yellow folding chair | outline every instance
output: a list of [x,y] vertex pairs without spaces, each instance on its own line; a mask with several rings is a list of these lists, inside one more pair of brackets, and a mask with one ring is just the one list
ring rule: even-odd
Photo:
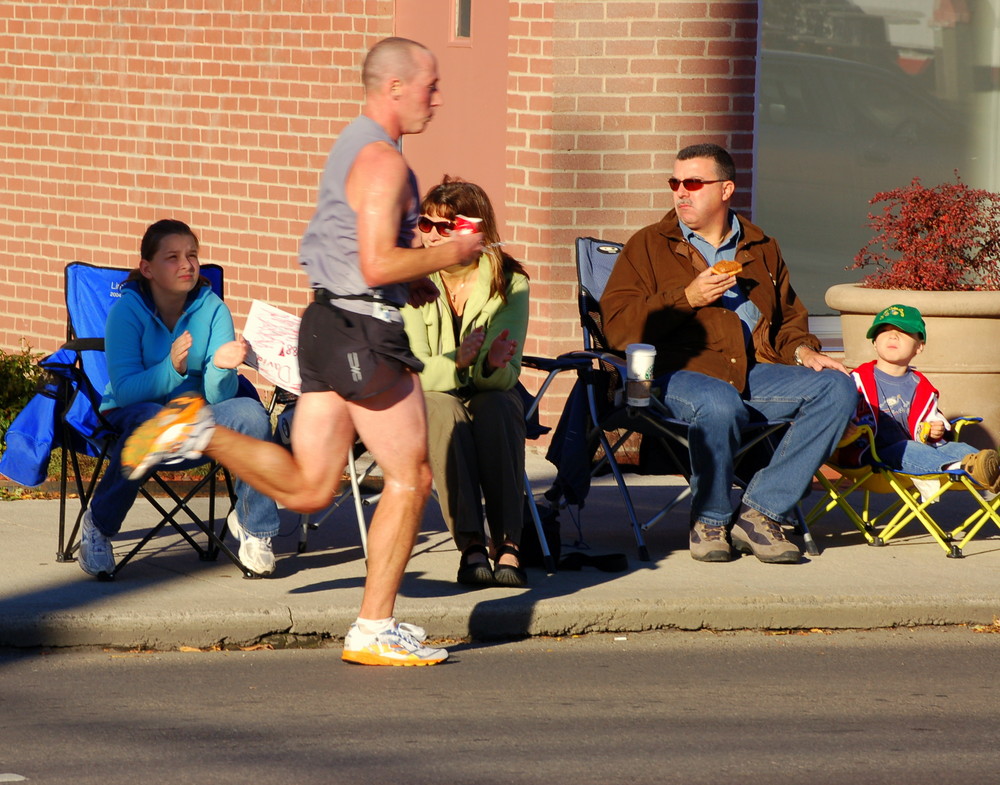
[[[1000,496],[985,498],[981,489],[963,469],[950,469],[926,475],[914,475],[890,468],[879,459],[870,426],[859,426],[858,438],[868,439],[871,462],[858,468],[837,464],[836,455],[824,464],[840,476],[831,479],[821,470],[815,474],[825,494],[806,516],[807,524],[812,524],[835,508],[841,509],[870,545],[878,546],[886,545],[906,526],[916,519],[941,547],[949,558],[962,558],[962,550],[987,522],[991,521],[1000,528]],[[948,532],[931,514],[929,508],[947,492],[963,490],[975,501],[975,510],[959,525]],[[870,498],[874,494],[895,494],[895,499],[881,512],[874,514]],[[952,420],[954,439],[965,424],[980,422],[981,418],[963,418]],[[859,491],[862,499],[860,509],[856,509],[849,499]]]

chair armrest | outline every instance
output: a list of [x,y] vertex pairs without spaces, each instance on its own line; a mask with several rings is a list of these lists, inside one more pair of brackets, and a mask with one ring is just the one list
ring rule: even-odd
[[558,375],[566,371],[575,371],[580,372],[592,366],[592,359],[588,357],[581,357],[573,356],[577,353],[568,353],[555,358],[531,356],[526,355],[522,356],[522,366],[545,372],[547,375],[531,403],[526,409],[525,418],[529,420],[535,416],[541,401],[551,384]]
[[78,353],[84,351],[105,351],[105,339],[101,337],[99,338],[79,338],[68,341],[60,348],[66,349]]
[[957,440],[962,429],[965,425],[974,424],[982,422],[983,418],[979,417],[964,416],[960,416],[949,421],[952,426],[952,436],[953,440]]
[[548,373],[579,369],[585,367],[590,364],[590,358],[577,358],[568,355],[563,355],[553,358],[522,355],[522,366],[542,371]]

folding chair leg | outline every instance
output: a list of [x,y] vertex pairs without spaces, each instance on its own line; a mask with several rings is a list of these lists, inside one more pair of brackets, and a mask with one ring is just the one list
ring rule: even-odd
[[961,558],[963,554],[956,544],[952,542],[950,535],[942,529],[927,511],[927,507],[945,492],[945,485],[929,497],[920,501],[920,493],[915,488],[912,492],[905,488],[890,475],[887,480],[904,505],[889,524],[885,526],[877,540],[884,544],[890,540],[907,524],[915,519],[919,521],[950,558]]
[[868,544],[874,544],[873,526],[869,518],[869,492],[863,489],[864,505],[861,516],[856,512],[847,500],[850,495],[859,488],[869,475],[847,487],[829,479],[821,471],[817,471],[815,478],[825,490],[825,495],[816,504],[805,517],[804,525],[814,523],[836,507],[840,508],[862,535]]
[[[612,472],[625,505],[627,514],[636,539],[639,560],[647,562],[651,560],[637,517],[631,496],[617,461],[609,460],[608,464]],[[599,431],[598,437],[606,455],[612,455],[613,451],[603,432]]]
[[801,509],[800,505],[796,505],[795,510],[796,524],[795,529],[803,538],[807,553],[812,556],[818,556],[821,552],[812,535]]
[[67,449],[64,445],[61,449],[60,496],[58,535],[58,542],[56,558],[59,563],[73,560],[72,551],[72,543],[79,525],[79,521],[74,528],[67,545],[65,533],[67,486]]
[[362,506],[361,493],[360,485],[354,453],[353,446],[348,452],[348,457],[349,475],[355,510],[365,561],[367,566],[368,553],[367,546],[367,525]]
[[[243,565],[236,554],[225,544],[222,538],[226,533],[225,526],[220,534],[216,532],[214,526],[214,516],[215,504],[214,496],[209,499],[210,517],[205,522],[190,509],[190,503],[201,490],[207,486],[213,486],[214,472],[200,480],[182,497],[167,483],[154,474],[153,478],[173,502],[174,506],[169,511],[162,505],[143,487],[140,492],[161,517],[160,522],[149,531],[126,555],[116,562],[114,569],[109,574],[98,576],[102,580],[113,580],[141,549],[168,524],[198,553],[200,559],[205,560],[214,559],[220,551],[240,570],[244,578],[253,579],[259,577]],[[207,537],[208,542],[205,548],[198,544],[188,532],[175,520],[175,516],[182,512],[186,513],[192,522]]]
[[306,513],[299,514],[300,536],[297,548],[298,553],[303,553],[307,550],[308,544],[308,535],[309,531],[318,529],[320,521],[313,521],[310,514]]
[[524,492],[536,531],[546,571],[550,574],[556,572],[556,563],[550,551],[538,509],[531,487],[527,472],[525,472],[524,483]]
[[1000,517],[998,513],[1000,509],[1000,495],[989,501],[984,499],[973,488],[973,494],[981,508],[972,514],[958,527],[951,532],[951,536],[956,539],[964,534],[961,540],[956,547],[962,549],[973,539],[985,523],[990,520],[1000,528]]

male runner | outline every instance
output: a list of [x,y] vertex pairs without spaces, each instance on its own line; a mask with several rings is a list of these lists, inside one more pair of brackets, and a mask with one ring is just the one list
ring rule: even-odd
[[430,249],[412,248],[419,201],[415,178],[398,148],[401,135],[423,132],[441,102],[435,56],[421,44],[399,37],[377,42],[365,59],[362,75],[366,98],[362,115],[343,131],[330,154],[322,179],[316,212],[304,234],[299,255],[316,296],[301,319],[299,357],[302,390],[292,425],[291,451],[214,426],[209,409],[200,398],[179,397],[132,435],[123,452],[123,470],[137,477],[166,459],[189,458],[203,452],[288,508],[308,512],[321,510],[332,500],[356,432],[384,472],[385,487],[368,534],[368,571],[359,616],[346,636],[343,660],[376,665],[422,665],[443,662],[447,651],[423,645],[423,629],[396,622],[393,616],[395,599],[413,547],[431,485],[423,395],[416,372],[423,366],[409,351],[398,308],[406,302],[421,305],[438,294],[424,277],[431,272],[479,257],[482,247],[478,234],[456,236],[454,242]]

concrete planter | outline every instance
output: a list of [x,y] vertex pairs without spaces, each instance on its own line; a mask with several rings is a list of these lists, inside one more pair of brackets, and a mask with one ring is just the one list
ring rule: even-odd
[[984,419],[982,426],[972,426],[962,431],[962,440],[981,448],[995,446],[1000,438],[1000,292],[939,292],[868,289],[856,284],[840,284],[827,289],[826,304],[840,312],[845,351],[845,363],[850,369],[875,358],[874,346],[864,337],[876,314],[889,305],[900,303],[919,309],[927,325],[927,346],[913,363],[941,392],[941,410],[949,417],[964,415],[978,416]]

